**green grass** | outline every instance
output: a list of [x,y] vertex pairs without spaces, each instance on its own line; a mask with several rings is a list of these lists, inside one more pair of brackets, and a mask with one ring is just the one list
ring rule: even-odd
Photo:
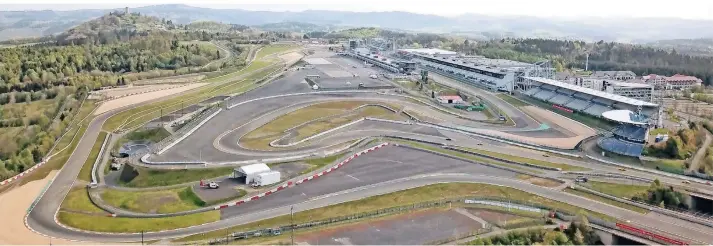
[[67,195],[59,208],[63,211],[69,211],[80,212],[93,213],[97,214],[106,215],[107,212],[97,207],[93,204],[89,198],[86,188],[73,188]]
[[497,161],[492,159],[484,158],[456,151],[448,150],[438,147],[426,144],[396,139],[392,140],[389,142],[394,142],[406,144],[414,147],[429,150],[436,152],[458,157],[478,162],[501,166],[531,173],[535,173],[542,174],[542,171],[536,170],[529,168],[524,167],[520,165],[510,164],[502,162]]
[[641,163],[646,167],[659,170],[666,172],[677,174],[683,174],[685,169],[685,165],[684,164],[685,160],[670,160],[662,159],[658,161],[642,161]]
[[261,59],[267,56],[287,51],[291,49],[294,49],[300,47],[295,45],[289,45],[279,44],[277,45],[270,45],[266,46],[259,50],[259,51],[256,56],[256,60]]
[[156,143],[171,135],[164,127],[160,127],[158,128],[147,129],[141,130],[135,130],[123,136],[118,140],[114,144],[112,151],[117,152],[121,147],[121,146],[131,141],[143,141],[141,140],[149,141],[153,143]]
[[648,210],[621,202],[609,199],[589,193],[569,188],[565,188],[565,192],[579,196],[594,200],[625,209],[637,212],[643,214],[647,214]]
[[534,159],[516,156],[495,152],[478,149],[470,148],[461,148],[469,151],[481,154],[499,158],[511,161],[530,164],[544,167],[555,168],[560,168],[564,171],[588,171],[592,169],[582,167],[574,166],[566,164],[560,163],[556,163]]
[[309,164],[312,166],[311,167],[307,169],[302,171],[300,174],[304,174],[309,173],[325,166],[334,163],[345,155],[346,154],[340,154],[336,155],[322,158],[306,160],[305,163]]
[[[301,223],[352,214],[373,211],[380,209],[429,201],[436,201],[444,199],[467,196],[478,197],[493,197],[508,198],[514,201],[541,204],[574,214],[579,213],[602,218],[609,221],[614,221],[615,219],[606,215],[585,210],[562,202],[550,200],[539,196],[511,188],[487,184],[465,183],[448,183],[430,185],[362,199],[296,213],[294,215],[294,223]],[[190,236],[177,241],[186,242],[223,237],[227,231],[232,232],[285,225],[290,224],[290,215],[284,215],[269,219],[237,226],[231,228]]]
[[655,135],[653,136],[660,134],[669,134],[670,130],[666,128],[660,128],[656,129],[652,129],[649,131],[649,135]]
[[[220,95],[225,95],[229,94],[233,91],[239,91],[241,87],[248,87],[253,80],[257,78],[256,76],[265,75],[257,70],[264,69],[274,63],[261,61],[256,61],[243,69],[233,73],[201,81],[211,83],[210,85],[204,86],[194,90],[174,95],[164,100],[137,107],[124,111],[113,116],[103,125],[103,129],[107,131],[112,131],[128,127],[121,127],[121,125],[129,123],[129,126],[138,125],[144,122],[160,116],[161,112],[170,112],[178,110],[183,106],[194,104],[209,98]],[[238,79],[234,77],[244,77],[248,77]],[[131,125],[132,121],[136,122]]]
[[[294,140],[298,141],[300,140],[364,117],[369,117],[382,118],[396,120],[405,120],[405,119],[387,110],[380,107],[365,107],[352,114],[348,114],[358,107],[372,102],[364,101],[336,101],[316,104],[287,113],[252,131],[239,140],[243,147],[254,149],[274,149],[268,145],[271,142],[278,139],[284,135],[286,130],[290,129],[296,126],[310,122],[298,129]],[[348,115],[317,121],[309,122],[322,117],[332,116],[346,114]]]
[[79,229],[101,232],[126,233],[149,232],[176,229],[218,221],[220,218],[220,211],[215,210],[206,212],[180,216],[159,218],[130,218],[89,215],[81,213],[67,212],[62,211],[58,215],[58,220],[62,223],[68,226]]
[[154,191],[124,191],[112,189],[105,189],[101,194],[102,199],[108,204],[114,207],[124,209],[129,211],[145,213],[170,213],[193,210],[200,208],[206,204],[192,192],[190,187],[174,189]]
[[629,199],[648,190],[649,186],[641,185],[635,185],[623,184],[611,183],[595,181],[590,181],[586,184],[592,189],[606,194],[612,195],[618,197],[625,198]]
[[520,107],[529,106],[530,104],[513,97],[509,95],[500,93],[501,94],[497,94],[497,97],[516,107]]
[[121,183],[122,186],[139,188],[163,186],[175,185],[198,181],[202,179],[209,179],[224,176],[231,174],[234,168],[232,167],[227,167],[204,169],[192,169],[172,170],[150,169],[139,167],[135,167],[140,174],[128,183]]
[[78,178],[85,181],[90,182],[91,180],[91,175],[92,167],[95,162],[99,158],[99,153],[104,142],[105,137],[107,136],[107,132],[100,132],[90,152],[88,157],[85,162],[80,171]]

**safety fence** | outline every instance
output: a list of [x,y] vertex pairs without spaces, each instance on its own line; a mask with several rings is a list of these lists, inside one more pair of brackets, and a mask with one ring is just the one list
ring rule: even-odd
[[201,126],[218,114],[223,108],[216,106],[214,106],[207,109],[195,116],[186,124],[180,128],[180,129],[170,136],[165,138],[158,143],[151,146],[152,152],[156,152],[157,154],[161,154],[197,130]]
[[518,165],[525,166],[533,168],[548,170],[553,171],[561,171],[561,168],[557,168],[541,166],[523,162],[518,162],[506,159],[493,156],[466,150],[459,148],[449,146],[445,146],[442,148],[455,151],[463,153],[477,156],[487,158],[493,159],[501,162],[513,164]]

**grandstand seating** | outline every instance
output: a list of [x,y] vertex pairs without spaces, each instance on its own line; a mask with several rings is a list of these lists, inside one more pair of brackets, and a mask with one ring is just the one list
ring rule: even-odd
[[564,105],[568,102],[572,100],[573,100],[573,98],[567,95],[561,94],[557,94],[557,95],[548,100],[550,102],[554,104],[560,105]]
[[581,99],[585,101],[588,101],[594,98],[594,96],[588,94],[582,93],[575,93],[573,96],[576,98]]
[[578,99],[575,98],[575,99],[571,101],[564,105],[566,107],[574,110],[581,111],[590,106],[591,104],[592,103],[584,100]]
[[643,150],[644,144],[629,142],[612,137],[600,138],[597,143],[599,147],[605,150],[622,155],[634,157],[639,157]]
[[542,90],[538,87],[534,87],[528,90],[523,93],[524,94],[528,96],[532,96],[537,93],[541,91]]
[[604,112],[611,110],[611,109],[605,106],[595,103],[594,102],[591,106],[583,110],[583,112],[594,116],[601,117]]
[[538,94],[533,95],[534,97],[541,100],[546,101],[553,97],[555,94],[554,92],[546,90],[543,90],[537,93]]
[[550,90],[551,91],[556,91],[554,90],[558,89],[558,87],[551,85],[545,84],[543,84],[541,85],[542,89]]
[[643,127],[640,127],[632,125],[626,125],[626,124],[618,127],[613,130],[613,134],[620,137],[625,139],[628,140],[636,142],[643,143],[646,141],[646,134],[647,128]]
[[611,100],[603,98],[593,98],[592,101],[598,103],[602,105],[609,106],[610,106],[614,103]]
[[561,88],[557,90],[558,93],[563,94],[569,96],[571,96],[577,92],[564,88]]

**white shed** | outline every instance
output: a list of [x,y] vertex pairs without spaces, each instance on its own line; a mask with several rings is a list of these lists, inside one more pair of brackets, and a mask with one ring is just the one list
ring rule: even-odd
[[244,176],[245,180],[245,183],[248,184],[253,182],[259,173],[268,172],[270,171],[270,169],[267,165],[263,163],[258,163],[260,164],[254,164],[250,165],[242,166],[238,168],[234,169],[234,175],[233,173],[234,178],[242,179]]

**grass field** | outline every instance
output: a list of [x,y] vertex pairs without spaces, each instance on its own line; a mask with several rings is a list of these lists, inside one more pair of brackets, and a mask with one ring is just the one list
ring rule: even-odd
[[552,180],[533,176],[524,174],[518,174],[516,177],[521,180],[526,181],[532,184],[545,187],[556,187],[562,185],[562,183]]
[[605,203],[611,205],[623,208],[629,210],[644,214],[648,212],[648,210],[635,206],[609,199],[589,193],[569,188],[565,188],[565,192],[597,201]]
[[206,212],[180,216],[159,218],[131,218],[117,217],[115,218],[106,216],[88,215],[83,213],[67,212],[62,211],[58,215],[58,220],[62,223],[68,226],[79,229],[101,232],[128,233],[149,232],[176,229],[196,225],[218,221],[220,218],[220,212],[216,210]]
[[147,231],[156,231],[181,228],[216,221],[220,219],[220,212],[216,210],[207,212],[181,216],[161,218],[115,218],[107,216],[108,212],[102,210],[91,203],[85,188],[78,188],[71,191],[63,202],[58,215],[58,220],[62,223],[69,226],[80,229],[103,232],[119,232],[123,233]]
[[91,173],[92,167],[95,162],[98,157],[99,159],[99,153],[104,142],[105,137],[107,136],[107,132],[100,132],[89,154],[89,155],[81,169],[79,174],[78,179],[83,180],[89,182],[91,181]]
[[[259,149],[270,149],[269,143],[283,136],[286,130],[308,122],[310,123],[298,129],[293,141],[298,141],[321,132],[343,125],[363,117],[375,117],[396,120],[405,120],[405,118],[399,116],[392,112],[380,107],[375,106],[371,107],[364,107],[357,111],[351,111],[358,107],[370,103],[366,101],[340,101],[336,102],[331,102],[321,103],[309,106],[287,113],[260,127],[250,132],[240,139],[240,144],[246,148]],[[339,117],[309,122],[323,117],[331,116],[345,114]]]
[[684,174],[685,166],[684,164],[685,160],[670,160],[662,159],[658,161],[641,161],[642,164],[646,167],[663,171],[676,174]]
[[314,171],[323,167],[327,165],[333,164],[338,160],[342,158],[346,154],[340,154],[332,156],[317,159],[313,159],[307,160],[304,162],[311,165],[311,167],[307,169],[302,171],[301,174],[305,174]]
[[299,47],[300,46],[285,44],[281,44],[279,45],[272,45],[266,46],[259,50],[259,51],[256,56],[256,59],[261,59],[267,56],[287,51],[291,49],[295,49]]
[[101,194],[102,199],[108,204],[114,207],[136,212],[149,213],[171,213],[192,210],[202,207],[205,203],[194,195],[192,191],[186,192],[191,187],[184,187],[175,189],[154,191],[124,191],[112,189],[105,189]]
[[228,175],[232,173],[234,167],[227,167],[204,169],[165,170],[159,169],[150,169],[142,167],[135,167],[140,174],[128,183],[121,183],[122,186],[139,188],[165,186],[174,185],[198,181],[202,179],[210,179]]
[[497,97],[516,107],[520,107],[529,106],[530,104],[513,97],[509,95],[500,93],[501,94],[497,94]]
[[[485,184],[463,183],[448,183],[431,185],[363,199],[296,213],[294,215],[294,222],[299,223],[370,211],[397,206],[406,205],[428,201],[435,201],[450,198],[467,196],[478,197],[499,197],[521,202],[540,204],[575,214],[580,213],[600,217],[609,221],[614,221],[612,217],[602,214],[592,212],[561,202],[547,199],[511,188]],[[285,215],[269,219],[237,226],[228,229],[191,236],[178,240],[184,242],[217,238],[225,236],[226,231],[232,232],[286,225],[290,224],[290,215]]]
[[473,152],[485,155],[499,158],[511,161],[530,164],[540,166],[552,168],[560,168],[564,171],[588,171],[592,169],[560,163],[556,163],[534,159],[516,156],[495,152],[485,150],[470,148],[462,148],[464,149]]
[[594,181],[589,181],[586,185],[590,188],[597,191],[618,197],[625,198],[629,199],[648,190],[649,186],[639,185],[620,184],[614,183],[610,183]]
[[106,215],[107,212],[97,207],[90,201],[86,188],[73,188],[67,195],[67,196],[62,203],[60,209],[61,211],[78,212],[83,212],[93,214]]

